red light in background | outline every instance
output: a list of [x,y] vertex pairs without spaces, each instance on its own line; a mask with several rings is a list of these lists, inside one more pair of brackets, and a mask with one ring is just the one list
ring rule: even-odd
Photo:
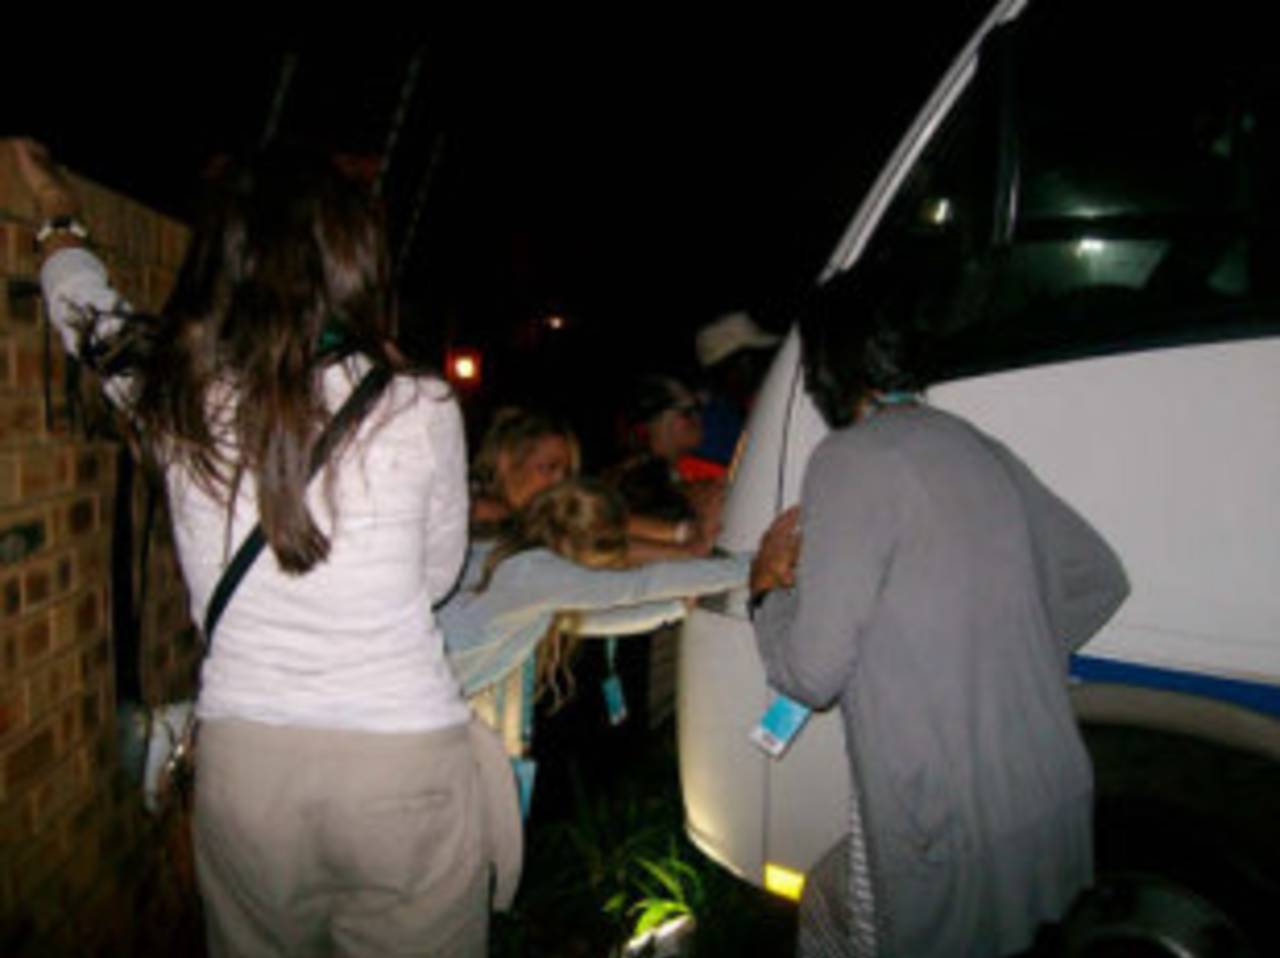
[[450,382],[459,387],[474,387],[479,385],[481,379],[482,369],[481,353],[478,349],[467,347],[459,347],[448,350],[446,364],[446,375]]

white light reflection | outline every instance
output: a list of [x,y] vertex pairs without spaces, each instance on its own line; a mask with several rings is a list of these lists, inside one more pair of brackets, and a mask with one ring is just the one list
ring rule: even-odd
[[928,201],[925,210],[925,219],[930,223],[937,226],[942,226],[952,221],[954,214],[953,204],[948,198],[940,197]]
[[680,954],[679,943],[694,928],[694,921],[691,915],[681,915],[666,922],[652,930],[629,940],[626,945],[625,956],[637,956],[641,954],[650,954],[646,950],[653,946],[652,955],[656,958]]

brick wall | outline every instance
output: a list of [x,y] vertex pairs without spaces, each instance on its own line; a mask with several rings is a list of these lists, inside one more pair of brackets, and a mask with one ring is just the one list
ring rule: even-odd
[[[179,904],[163,891],[166,864],[118,759],[110,601],[111,546],[119,443],[105,437],[86,438],[87,407],[76,400],[75,373],[41,318],[32,235],[34,211],[16,187],[12,158],[0,143],[0,953],[13,956],[149,954],[162,947],[161,929],[173,925]],[[185,228],[109,190],[76,178],[85,219],[118,287],[144,310],[158,310],[167,294],[186,241]],[[145,609],[139,610],[144,693],[153,702],[189,693],[197,652],[164,515],[158,517],[150,550]],[[140,491],[132,509],[136,528],[142,513]]]

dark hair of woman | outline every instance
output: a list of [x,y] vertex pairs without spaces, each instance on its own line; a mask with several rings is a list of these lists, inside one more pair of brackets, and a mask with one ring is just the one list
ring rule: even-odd
[[828,426],[836,429],[853,423],[861,400],[880,392],[916,392],[927,386],[930,376],[924,335],[918,327],[919,296],[911,280],[886,266],[859,266],[855,271],[842,273],[816,289],[802,306],[798,322],[806,389]]
[[328,417],[321,389],[321,358],[331,340],[397,367],[402,364],[391,342],[397,326],[382,217],[359,184],[342,176],[330,160],[292,148],[274,148],[245,162],[229,165],[215,180],[151,350],[142,363],[138,408],[142,431],[161,438],[155,448],[163,465],[185,467],[202,487],[230,506],[246,472],[255,480],[262,529],[283,570],[300,574],[326,558],[330,545],[305,504],[310,449]]

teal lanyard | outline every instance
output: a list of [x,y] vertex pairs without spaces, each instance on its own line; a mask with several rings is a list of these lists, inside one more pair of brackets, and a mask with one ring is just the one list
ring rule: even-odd
[[619,639],[611,636],[606,641],[605,651],[607,663],[607,674],[602,683],[602,692],[609,723],[614,726],[620,725],[626,720],[628,713],[623,685],[617,672],[616,659]]
[[906,391],[892,391],[882,393],[875,397],[872,403],[874,407],[896,406],[907,405],[921,402],[922,398],[919,393]]

